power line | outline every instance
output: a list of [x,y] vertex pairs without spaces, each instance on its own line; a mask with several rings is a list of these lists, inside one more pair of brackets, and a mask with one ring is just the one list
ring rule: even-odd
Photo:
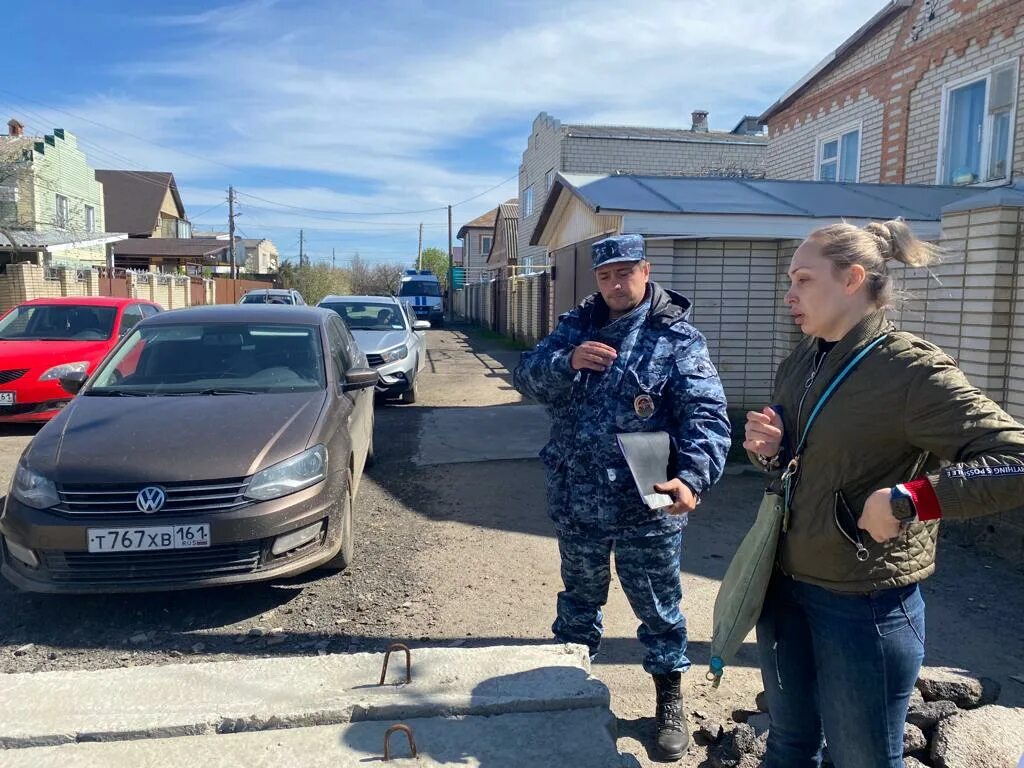
[[[518,171],[512,176],[477,194],[448,206],[439,206],[433,208],[407,211],[351,212],[320,210],[287,204],[239,191],[235,193],[270,204],[291,209],[333,215],[366,215],[370,216],[387,215],[411,215],[443,211],[463,205],[476,200],[492,192],[519,177]],[[81,116],[61,108],[53,107],[10,91],[0,88],[0,92],[18,100],[34,104],[44,108],[137,140],[155,147],[197,159],[241,173],[241,170],[216,160],[173,147],[162,145],[145,138]],[[108,150],[103,150],[112,155],[117,156]],[[85,139],[83,143],[93,143]]]

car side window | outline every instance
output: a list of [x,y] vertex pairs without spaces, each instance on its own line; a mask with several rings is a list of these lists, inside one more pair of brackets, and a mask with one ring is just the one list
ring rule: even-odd
[[143,318],[143,313],[140,305],[130,305],[123,310],[121,321],[117,337],[121,338],[128,334],[134,326],[140,322]]
[[350,367],[351,362],[348,355],[342,324],[339,317],[329,319],[327,332],[330,355],[335,367],[336,378],[341,383],[344,379],[345,374]]
[[142,312],[144,318],[148,318],[158,314],[161,310],[157,307],[153,305],[140,305]]

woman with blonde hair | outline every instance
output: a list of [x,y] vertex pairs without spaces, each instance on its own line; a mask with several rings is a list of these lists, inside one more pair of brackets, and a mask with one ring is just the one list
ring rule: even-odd
[[903,723],[924,655],[925,613],[919,583],[934,571],[939,521],[992,514],[1019,506],[1024,495],[1024,428],[970,383],[951,358],[936,346],[894,326],[886,316],[895,292],[888,265],[924,266],[936,260],[937,249],[918,240],[902,220],[858,226],[837,224],[814,231],[795,252],[788,271],[791,285],[784,299],[805,338],[778,368],[772,406],[747,415],[745,447],[785,499],[784,519],[774,574],[757,627],[758,650],[771,721],[765,767],[800,768],[821,765],[823,739],[837,768],[903,767]]

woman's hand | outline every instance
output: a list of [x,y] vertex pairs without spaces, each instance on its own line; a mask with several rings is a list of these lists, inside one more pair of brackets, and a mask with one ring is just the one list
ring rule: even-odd
[[883,543],[898,536],[901,529],[901,523],[893,516],[891,502],[891,489],[885,488],[876,491],[870,495],[865,503],[863,512],[858,522],[858,528],[867,531],[876,543]]
[[784,432],[783,423],[778,413],[770,407],[766,407],[761,412],[751,411],[747,413],[747,417],[743,447],[747,450],[768,459],[774,457],[779,453]]

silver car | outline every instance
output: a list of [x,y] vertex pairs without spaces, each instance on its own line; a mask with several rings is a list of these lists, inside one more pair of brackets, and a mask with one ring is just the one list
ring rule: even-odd
[[399,397],[403,403],[415,403],[417,398],[417,378],[426,361],[425,331],[431,327],[429,322],[417,320],[407,304],[394,297],[374,296],[343,296],[331,295],[321,300],[317,306],[339,313],[371,366],[376,369],[379,375],[376,391],[381,397]]

